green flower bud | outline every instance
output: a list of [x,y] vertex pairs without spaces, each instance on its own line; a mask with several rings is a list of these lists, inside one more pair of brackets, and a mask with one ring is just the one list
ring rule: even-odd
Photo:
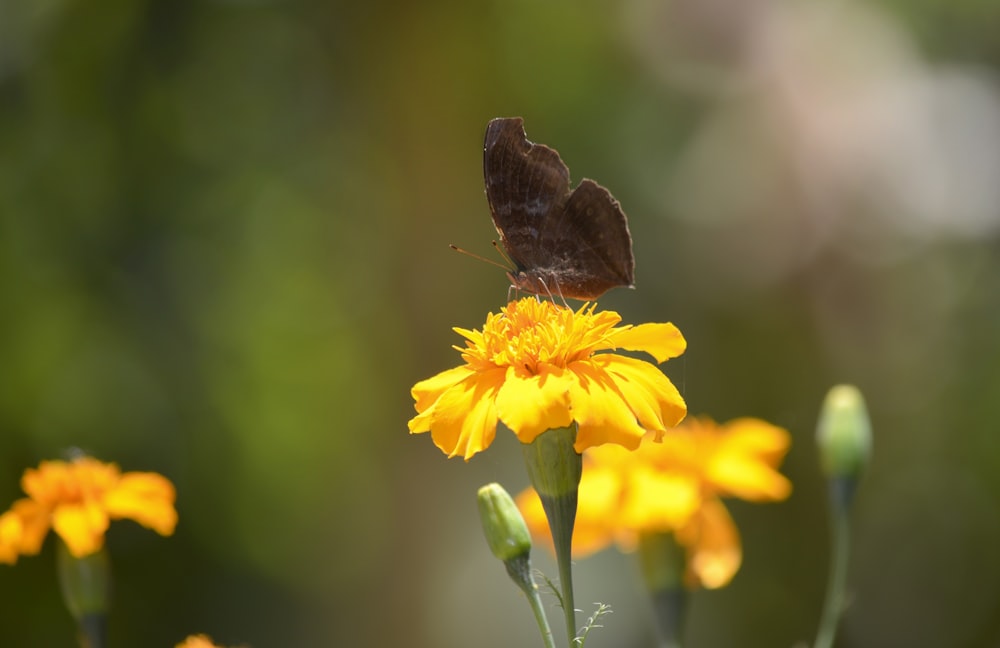
[[817,429],[817,439],[822,470],[831,481],[834,501],[845,507],[850,504],[858,478],[869,462],[872,450],[872,434],[870,421],[862,394],[854,385],[837,385],[828,392],[820,413]]
[[828,477],[857,477],[867,464],[871,456],[872,437],[871,426],[863,397],[858,389],[851,385],[839,385],[832,388],[827,395],[820,414],[817,432],[817,439],[820,450],[821,465],[824,472]]
[[509,576],[514,583],[530,597],[536,596],[535,584],[531,573],[530,556],[531,543],[530,534],[522,516],[510,495],[498,483],[492,483],[480,488],[477,495],[481,522],[492,553],[503,562]]
[[505,562],[530,553],[531,543],[529,531],[520,512],[510,495],[498,483],[491,483],[480,488],[477,495],[479,511],[483,529],[492,553],[499,559]]

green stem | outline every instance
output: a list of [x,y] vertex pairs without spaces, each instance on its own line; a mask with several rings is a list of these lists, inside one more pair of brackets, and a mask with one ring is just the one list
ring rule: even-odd
[[554,640],[544,609],[539,592],[531,573],[530,561],[527,553],[504,561],[505,567],[513,582],[526,594],[537,624],[541,633],[545,648],[555,648]]
[[814,648],[832,648],[841,614],[844,608],[847,568],[849,552],[849,512],[847,507],[839,505],[835,500],[832,510],[831,520],[832,524],[832,556],[825,600]]
[[77,623],[78,637],[81,648],[103,648],[106,644],[106,625],[110,594],[110,563],[106,550],[102,549],[92,554],[79,558],[72,556],[64,542],[58,542],[57,547],[57,569],[64,602]]
[[583,642],[576,637],[575,605],[572,578],[572,537],[577,507],[579,482],[582,474],[582,456],[574,450],[576,430],[572,427],[547,430],[531,443],[522,446],[529,478],[543,505],[552,535],[558,568],[562,601],[568,639],[570,646],[580,646]]
[[540,594],[536,587],[530,592],[528,592],[528,600],[533,612],[544,642],[545,648],[555,648],[554,638],[545,613]]
[[687,560],[686,550],[676,542],[676,537],[671,533],[657,533],[647,532],[640,534],[638,555],[643,578],[651,598],[655,618],[660,635],[661,648],[680,648],[684,616],[687,603],[687,591],[684,586],[684,578]]
[[84,615],[78,622],[78,638],[81,648],[103,648],[106,644],[106,615],[100,614]]
[[571,646],[582,646],[582,641],[576,635],[575,605],[572,578],[571,539],[572,534],[570,529],[568,536],[561,541],[554,539],[562,597],[563,608],[567,634]]

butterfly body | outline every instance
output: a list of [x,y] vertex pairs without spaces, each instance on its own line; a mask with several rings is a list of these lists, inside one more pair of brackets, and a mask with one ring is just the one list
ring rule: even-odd
[[569,170],[554,149],[527,141],[522,118],[497,118],[488,123],[484,146],[484,174],[487,197],[493,221],[505,250],[516,267],[507,274],[513,286],[531,294],[587,300],[595,299],[614,286],[634,286],[634,262],[631,239],[626,218],[619,204],[606,189],[591,180],[584,180],[571,192]]

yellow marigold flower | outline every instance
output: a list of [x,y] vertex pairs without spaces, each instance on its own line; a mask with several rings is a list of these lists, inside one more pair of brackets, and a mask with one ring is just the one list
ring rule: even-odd
[[211,639],[206,635],[202,634],[188,636],[182,643],[177,644],[175,648],[221,648],[213,643]]
[[[727,584],[741,563],[739,533],[719,497],[732,496],[751,501],[774,501],[788,498],[792,484],[776,470],[791,444],[787,431],[758,419],[740,418],[721,426],[706,418],[691,418],[658,442],[649,433],[633,453],[611,445],[585,452],[573,546],[574,556],[581,557],[607,547],[614,540],[624,551],[634,550],[642,533],[672,533],[688,552],[689,583],[712,588]],[[541,502],[531,488],[518,495],[517,502],[534,537],[551,543]]]
[[37,469],[27,469],[22,478],[22,488],[28,496],[15,502],[9,511],[0,518],[0,562],[15,563],[18,554],[33,555],[39,552],[50,527],[60,536],[73,556],[80,559],[101,549],[110,519],[130,518],[164,536],[172,534],[177,522],[177,514],[174,508],[175,490],[171,482],[159,474],[134,472],[122,474],[116,464],[107,464],[89,457],[81,457],[71,461],[42,461]]
[[674,385],[652,363],[616,354],[599,352],[620,349],[646,352],[660,362],[683,354],[687,343],[674,325],[653,323],[618,326],[622,318],[613,311],[596,312],[594,303],[577,310],[529,297],[509,303],[499,314],[489,314],[482,330],[453,329],[467,340],[464,348],[455,346],[466,363],[418,383],[412,389],[417,415],[409,421],[410,433],[430,432],[435,444],[450,457],[461,455],[467,460],[491,444],[499,421],[515,433],[522,443],[530,443],[544,431],[577,424],[576,451],[611,442],[634,450],[647,430],[659,438],[667,428],[676,425],[686,415],[686,405]]

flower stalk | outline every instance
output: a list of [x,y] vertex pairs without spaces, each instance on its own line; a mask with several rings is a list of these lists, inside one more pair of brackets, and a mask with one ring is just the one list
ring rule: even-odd
[[512,498],[499,484],[492,483],[480,488],[477,494],[479,513],[485,536],[493,554],[503,562],[510,578],[526,595],[546,648],[555,648],[554,641],[537,587],[532,576],[530,559],[531,539],[525,522]]
[[547,618],[538,588],[531,574],[530,559],[526,555],[505,562],[508,574],[514,582],[518,584],[521,589],[526,595],[544,644],[545,648],[555,648],[554,638]]
[[844,606],[847,570],[850,545],[850,523],[847,509],[835,507],[831,513],[831,549],[832,553],[823,609],[814,648],[833,648],[837,628]]
[[822,406],[817,427],[817,441],[822,469],[827,478],[831,520],[831,562],[823,610],[814,648],[832,648],[846,597],[846,580],[850,543],[850,513],[859,480],[871,457],[872,436],[871,425],[863,397],[858,389],[851,385],[837,385],[829,391]]
[[582,473],[582,456],[573,449],[577,430],[568,427],[548,430],[529,444],[523,444],[522,448],[530,480],[541,500],[551,531],[557,562],[567,636],[571,646],[582,645],[576,634],[575,603],[572,576],[572,539],[578,501],[578,489]]
[[107,551],[104,549],[80,558],[73,556],[66,544],[60,540],[57,544],[57,563],[60,586],[64,601],[77,624],[79,641],[81,648],[103,648],[106,644],[106,624],[110,595],[110,565]]
[[688,597],[684,582],[686,568],[686,549],[677,542],[673,533],[641,533],[638,548],[640,567],[644,581],[651,598],[654,614],[660,634],[662,648],[680,648],[684,616]]

